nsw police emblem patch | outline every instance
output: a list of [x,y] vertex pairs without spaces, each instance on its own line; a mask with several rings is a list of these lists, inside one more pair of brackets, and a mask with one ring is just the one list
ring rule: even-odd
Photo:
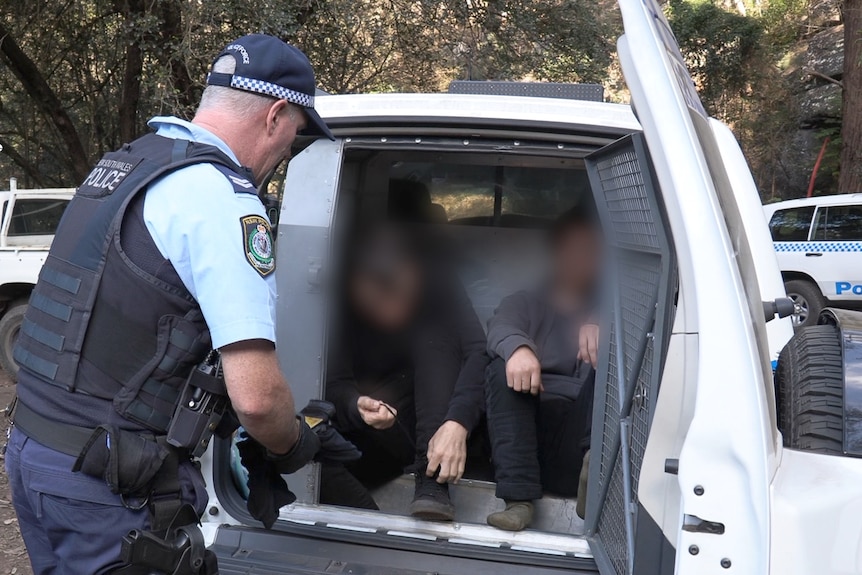
[[246,256],[252,267],[262,276],[267,276],[275,270],[274,246],[269,222],[261,216],[255,215],[249,215],[239,218],[242,225]]

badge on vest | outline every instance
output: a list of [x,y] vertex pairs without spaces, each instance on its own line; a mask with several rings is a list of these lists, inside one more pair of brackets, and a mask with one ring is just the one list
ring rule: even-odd
[[261,216],[255,215],[249,215],[239,218],[242,225],[246,256],[250,264],[261,276],[265,277],[275,271],[274,246],[269,222]]

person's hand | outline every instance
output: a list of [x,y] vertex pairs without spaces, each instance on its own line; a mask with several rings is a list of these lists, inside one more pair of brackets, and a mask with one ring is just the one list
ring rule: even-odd
[[395,422],[397,414],[397,410],[380,401],[367,396],[360,396],[357,401],[357,406],[361,417],[366,424],[375,429],[380,430],[384,430],[390,428]]
[[530,393],[537,396],[543,389],[541,381],[541,366],[539,361],[534,352],[529,347],[521,346],[514,352],[506,363],[506,375],[508,387],[517,392]]
[[579,346],[578,359],[590,363],[594,369],[597,368],[598,360],[598,350],[599,326],[594,324],[585,324],[580,328],[579,337]]
[[439,468],[439,473],[436,480],[439,483],[457,483],[463,475],[465,469],[467,450],[466,446],[468,431],[460,424],[452,420],[444,422],[429,441],[427,454],[428,464],[426,471],[427,477],[433,477]]

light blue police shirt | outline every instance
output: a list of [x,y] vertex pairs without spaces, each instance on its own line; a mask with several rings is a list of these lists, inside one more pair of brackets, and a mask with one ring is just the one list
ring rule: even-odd
[[[161,254],[171,262],[186,287],[199,304],[211,333],[213,347],[217,349],[235,342],[252,339],[263,339],[275,342],[275,308],[277,293],[274,273],[263,276],[250,262],[247,252],[247,231],[242,219],[248,216],[260,216],[268,221],[263,205],[255,194],[237,193],[225,176],[210,164],[196,164],[171,173],[150,185],[146,193],[143,213],[146,226]],[[162,136],[214,145],[239,165],[236,155],[222,140],[204,128],[174,117],[155,117],[148,122]]]

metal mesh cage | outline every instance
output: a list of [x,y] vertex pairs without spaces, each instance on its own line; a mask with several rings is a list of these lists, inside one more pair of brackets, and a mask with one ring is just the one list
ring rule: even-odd
[[626,504],[623,489],[623,475],[621,459],[617,457],[610,480],[608,495],[596,530],[600,532],[607,556],[613,567],[615,573],[620,574],[628,573],[628,564],[629,558],[628,539],[626,531]]
[[603,322],[610,341],[606,354],[601,357],[596,382],[594,429],[602,432],[593,434],[587,518],[587,529],[601,572],[622,575],[632,574],[636,537],[637,489],[660,379],[661,364],[669,330],[666,320],[673,296],[672,253],[668,240],[642,135],[635,134],[607,147],[588,158],[587,165],[605,233],[610,239],[612,292],[603,305]]
[[616,439],[619,433],[619,417],[620,379],[617,367],[617,356],[619,352],[616,342],[617,323],[613,320],[610,324],[610,359],[608,365],[608,373],[605,381],[604,400],[602,419],[602,428],[601,457],[597,460],[591,457],[591,461],[598,463],[600,476],[603,484],[608,480],[613,466],[612,453]]

